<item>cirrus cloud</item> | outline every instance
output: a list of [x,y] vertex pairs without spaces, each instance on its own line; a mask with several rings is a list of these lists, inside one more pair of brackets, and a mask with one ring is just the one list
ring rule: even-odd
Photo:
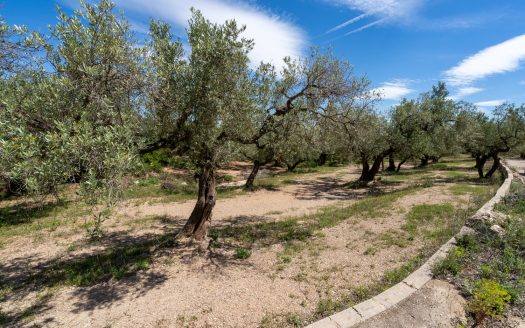
[[190,8],[194,7],[202,12],[205,17],[215,23],[222,23],[227,20],[235,19],[241,25],[246,25],[244,36],[255,41],[255,45],[250,55],[253,66],[257,66],[261,61],[273,63],[277,68],[282,67],[284,57],[289,56],[293,58],[302,56],[307,43],[304,31],[286,20],[259,7],[239,1],[213,0],[115,0],[118,6],[141,15],[148,15],[158,19],[163,19],[175,25],[179,28],[186,28],[188,20],[191,16]]
[[484,101],[475,103],[473,104],[479,107],[485,107],[483,108],[490,107],[495,107],[503,104],[504,102],[505,104],[505,100],[500,99],[496,100]]
[[466,86],[476,81],[492,75],[510,72],[520,69],[521,65],[525,60],[525,34],[523,34],[493,46],[484,49],[473,55],[468,57],[452,68],[444,72],[445,77],[450,84],[457,86]]

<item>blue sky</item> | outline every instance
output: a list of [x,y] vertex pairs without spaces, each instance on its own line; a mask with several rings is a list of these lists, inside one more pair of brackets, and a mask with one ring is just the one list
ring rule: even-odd
[[[484,110],[505,101],[519,103],[525,103],[525,1],[521,0],[268,0],[115,0],[117,6],[125,12],[139,38],[146,32],[149,18],[163,19],[172,24],[176,33],[182,37],[191,6],[198,8],[214,22],[232,18],[247,26],[246,36],[255,39],[256,45],[251,57],[254,62],[270,61],[278,66],[282,63],[281,58],[286,55],[299,56],[306,54],[310,46],[331,47],[338,57],[346,59],[354,65],[356,74],[365,74],[383,94],[382,109],[395,104],[403,97],[415,97],[440,80],[448,83],[452,97],[476,103]],[[56,22],[55,2],[68,11],[77,6],[76,0],[0,0],[0,13],[9,23],[23,25],[45,33],[48,25]]]

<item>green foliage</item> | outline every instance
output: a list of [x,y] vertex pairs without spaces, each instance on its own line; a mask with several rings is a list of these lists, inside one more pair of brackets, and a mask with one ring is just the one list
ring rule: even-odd
[[525,190],[520,190],[504,197],[503,201],[497,205],[497,209],[507,214],[521,215],[525,214]]
[[244,260],[250,257],[251,255],[251,251],[245,248],[240,247],[235,250],[235,257],[238,259]]
[[469,302],[469,309],[474,313],[477,325],[478,324],[488,317],[495,318],[499,318],[506,310],[507,304],[511,297],[505,288],[493,280],[482,279],[476,283],[472,292],[473,300]]
[[437,262],[432,269],[434,275],[440,277],[438,276],[443,276],[449,274],[456,275],[460,273],[462,269],[462,258],[466,255],[464,247],[456,247],[443,259]]
[[141,82],[141,72],[139,66],[140,51],[133,47],[127,22],[115,16],[112,11],[114,6],[106,0],[102,0],[97,7],[81,2],[81,9],[69,16],[59,10],[59,23],[51,29],[51,41],[35,38],[45,50],[51,71],[36,63],[31,68],[3,80],[0,87],[3,109],[0,113],[0,169],[2,181],[20,181],[24,190],[34,195],[52,193],[58,197],[58,185],[72,181],[81,183],[78,194],[93,214],[91,234],[95,236],[100,235],[100,227],[121,195],[123,175],[134,167],[136,138],[136,97],[131,96],[137,91]]

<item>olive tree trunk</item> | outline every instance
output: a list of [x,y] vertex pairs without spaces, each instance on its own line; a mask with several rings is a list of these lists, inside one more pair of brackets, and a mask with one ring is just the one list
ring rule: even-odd
[[399,173],[402,166],[402,165],[406,163],[407,159],[404,159],[400,161],[397,166],[396,172]]
[[318,158],[316,162],[317,162],[317,165],[321,166],[325,165],[328,159],[328,154],[324,153],[321,153]]
[[425,156],[421,158],[421,162],[420,166],[423,167],[427,166],[429,162],[430,157],[427,155],[423,155]]
[[253,164],[252,170],[249,176],[248,177],[244,187],[246,188],[244,189],[250,189],[250,191],[253,187],[254,181],[256,177],[261,166],[261,162],[257,160],[255,160]]
[[212,165],[207,165],[201,168],[199,179],[198,197],[197,202],[190,216],[182,230],[182,236],[191,237],[197,240],[202,240],[206,239],[208,227],[212,217],[212,212],[216,202],[216,176],[215,167]]
[[484,177],[484,167],[486,162],[488,158],[488,156],[483,155],[479,155],[477,156],[476,157],[476,163],[475,168],[477,169],[478,175],[480,179]]
[[293,172],[295,170],[297,166],[303,162],[305,161],[301,160],[296,162],[295,162],[291,164],[286,163],[287,167],[287,171],[289,172]]
[[389,155],[389,164],[386,170],[388,172],[395,172],[396,170],[396,166],[394,158],[394,154],[392,153],[390,154]]
[[363,156],[362,159],[362,172],[359,181],[364,182],[369,182],[374,180],[380,168],[384,157],[382,156],[377,156],[374,160],[372,166],[370,166],[368,162],[368,158],[367,158]]
[[500,161],[499,155],[497,154],[495,155],[493,155],[493,164],[491,168],[487,173],[485,176],[485,178],[491,178],[496,171],[497,171],[501,164]]

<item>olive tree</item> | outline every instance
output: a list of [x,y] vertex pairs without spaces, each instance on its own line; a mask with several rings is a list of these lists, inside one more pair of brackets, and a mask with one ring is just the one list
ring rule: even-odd
[[[525,108],[523,105],[519,107],[513,104],[504,104],[499,106],[494,109],[490,118],[471,104],[463,104],[457,120],[457,129],[460,134],[463,148],[475,158],[477,171],[480,178],[484,177],[489,178],[493,175],[500,165],[500,154],[509,152],[516,147],[519,147],[525,138]],[[484,167],[489,158],[494,161],[491,167],[485,174]]]
[[245,27],[239,27],[234,20],[221,24],[214,24],[204,18],[199,11],[193,10],[193,15],[189,22],[188,33],[188,41],[191,52],[186,59],[180,41],[174,41],[168,25],[161,22],[151,22],[151,39],[149,52],[151,64],[149,97],[146,116],[148,121],[149,143],[143,152],[162,147],[172,149],[175,153],[187,155],[197,169],[198,183],[198,193],[196,205],[180,234],[198,239],[205,238],[216,200],[216,172],[219,164],[228,158],[231,143],[253,134],[250,119],[256,109],[253,99],[254,78],[249,66],[248,54],[253,46],[253,41],[241,37]]
[[[277,73],[273,67],[262,65],[257,82],[256,95],[257,113],[253,117],[254,134],[241,142],[255,145],[256,151],[253,155],[254,164],[250,175],[247,180],[246,187],[250,189],[261,165],[279,159],[275,158],[277,151],[282,155],[295,153],[295,161],[289,156],[290,168],[294,168],[298,163],[311,158],[313,154],[305,155],[312,148],[306,147],[305,140],[299,140],[298,136],[290,133],[309,133],[307,123],[313,128],[319,124],[315,123],[323,119],[327,104],[346,97],[352,97],[351,90],[355,79],[351,65],[336,58],[331,53],[323,53],[318,49],[313,49],[308,57],[296,59],[285,58],[285,65],[281,72]],[[302,121],[303,127],[292,132],[290,122],[286,115],[294,116],[290,120]]]
[[0,76],[5,78],[7,75],[19,72],[32,66],[36,55],[40,49],[39,41],[42,41],[42,36],[36,33],[29,33],[27,27],[23,26],[10,26],[4,19],[0,17]]
[[[411,100],[403,99],[400,104],[394,107],[389,115],[389,133],[388,138],[393,150],[390,156],[390,166],[395,166],[389,170],[399,172],[403,164],[410,160],[421,158],[422,145],[425,141],[424,132],[421,128],[420,118],[418,104],[418,100]],[[394,160],[394,154],[399,161],[396,167]]]
[[426,93],[422,94],[419,100],[419,121],[421,130],[424,132],[420,137],[421,157],[421,165],[424,166],[428,164],[429,160],[437,161],[442,156],[449,153],[454,144],[454,134],[453,124],[455,119],[456,109],[456,102],[449,98],[449,93],[444,82],[438,82],[438,85],[433,86],[431,91]]
[[133,164],[135,150],[136,112],[140,106],[139,95],[141,84],[140,51],[133,46],[132,37],[127,22],[113,14],[114,5],[105,0],[96,5],[90,5],[81,1],[81,9],[69,16],[59,10],[58,24],[50,29],[51,40],[38,40],[46,51],[45,60],[46,66],[19,74],[3,81],[2,87],[3,99],[0,121],[2,125],[0,162],[9,176],[22,180],[29,191],[39,194],[54,192],[59,184],[72,181],[80,183],[79,195],[90,206],[95,224],[92,232],[96,235],[100,234],[100,224],[108,215],[122,190],[122,177]]
[[340,150],[345,151],[348,157],[358,159],[362,167],[362,172],[359,180],[363,182],[368,182],[373,180],[380,169],[383,160],[392,150],[387,138],[387,120],[375,110],[375,104],[380,98],[379,94],[369,89],[370,82],[364,78],[355,78],[352,82],[347,96],[335,102],[330,103],[326,110],[321,115],[331,124],[332,134],[339,136]]

